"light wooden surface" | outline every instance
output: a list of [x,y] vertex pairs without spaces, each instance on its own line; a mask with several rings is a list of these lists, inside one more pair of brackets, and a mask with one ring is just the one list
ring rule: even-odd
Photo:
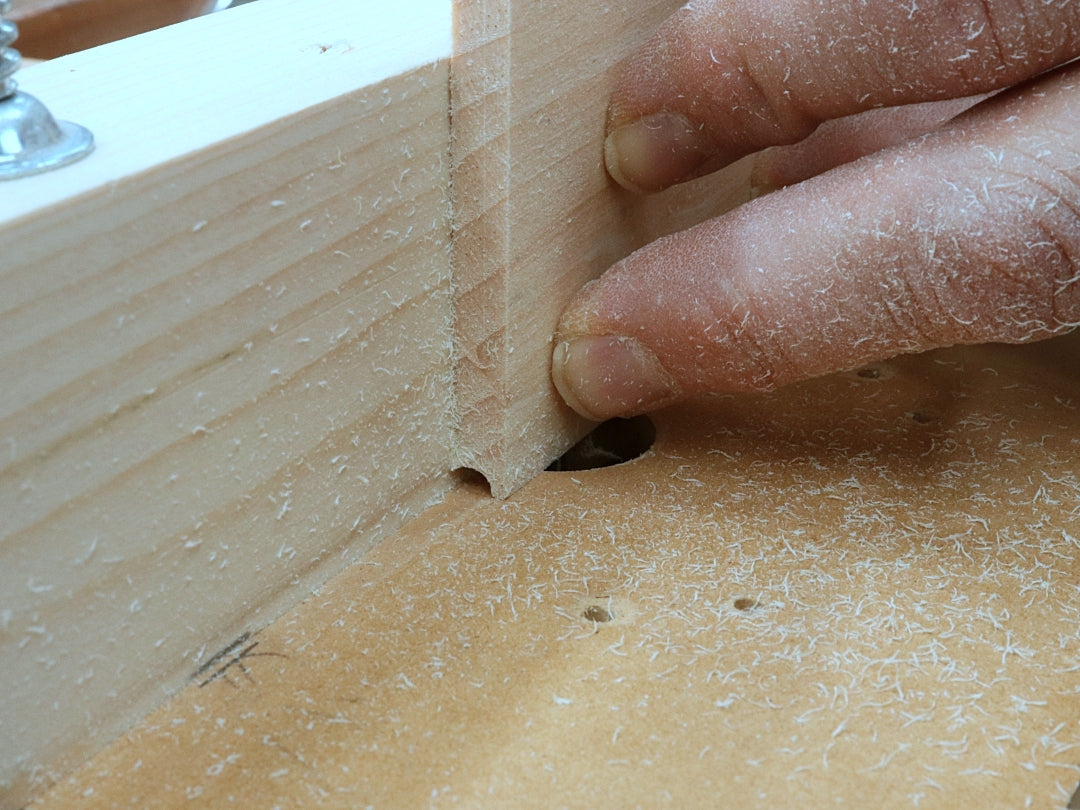
[[4,184],[0,191],[0,434],[0,807],[14,808],[165,699],[206,654],[248,626],[264,624],[455,486],[449,468],[450,418],[448,70],[449,4],[417,1],[413,16],[380,18],[345,1],[262,0],[253,4],[28,69],[19,75],[22,86],[46,99],[55,114],[88,125],[98,140],[94,155],[60,172]]
[[46,797],[34,808],[301,807],[813,807],[1062,809],[1080,779],[1080,473],[1080,336],[1034,346],[965,348],[906,358],[764,396],[711,398],[656,415],[659,439],[644,458],[609,470],[543,474],[506,501],[492,501],[480,490],[461,490],[333,581],[317,595],[212,665],[190,687]]
[[618,61],[655,31],[661,21],[679,5],[675,0],[593,0],[564,4],[537,3],[526,0],[456,0],[455,62],[452,70],[454,239],[458,419],[456,463],[483,472],[497,497],[504,497],[544,468],[589,428],[561,402],[550,381],[551,338],[563,307],[584,283],[653,237],[687,225],[746,199],[750,188],[743,163],[724,176],[646,200],[623,193],[607,178],[602,161],[606,101]]

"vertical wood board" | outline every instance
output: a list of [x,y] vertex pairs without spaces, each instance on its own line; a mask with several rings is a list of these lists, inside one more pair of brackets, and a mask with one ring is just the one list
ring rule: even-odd
[[649,199],[637,198],[618,189],[605,173],[602,156],[606,104],[619,60],[644,41],[679,4],[668,0],[547,4],[513,0],[457,0],[455,7],[455,52],[451,81],[454,224],[455,379],[457,408],[456,464],[483,472],[497,497],[504,497],[544,468],[591,427],[562,403],[550,380],[551,339],[560,314],[578,288],[649,239],[688,225],[705,214],[721,211],[746,198],[748,187],[743,172],[699,183]]

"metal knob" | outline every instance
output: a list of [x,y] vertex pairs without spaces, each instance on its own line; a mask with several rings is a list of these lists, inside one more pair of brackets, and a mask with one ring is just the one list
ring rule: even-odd
[[46,171],[69,164],[87,155],[93,148],[93,137],[89,130],[71,122],[56,121],[46,107],[34,97],[18,91],[13,76],[22,61],[19,52],[10,46],[18,36],[17,26],[12,22],[1,18],[10,10],[10,0],[0,0],[0,180],[17,178]]

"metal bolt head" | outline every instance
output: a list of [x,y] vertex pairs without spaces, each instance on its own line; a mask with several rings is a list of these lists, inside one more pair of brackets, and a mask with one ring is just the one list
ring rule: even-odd
[[[67,122],[57,122],[45,106],[34,97],[17,91],[13,75],[20,65],[21,58],[19,52],[9,46],[18,36],[17,26],[8,20],[0,19],[0,180],[11,179],[39,173],[72,163],[88,154],[93,149],[93,136],[89,131],[78,125]],[[10,0],[0,0],[0,17],[10,10]]]
[[21,92],[16,92],[9,97],[0,101],[0,180],[13,179],[46,171],[66,165],[83,157],[93,149],[93,137],[89,130],[69,122],[57,122],[42,103],[32,96]]

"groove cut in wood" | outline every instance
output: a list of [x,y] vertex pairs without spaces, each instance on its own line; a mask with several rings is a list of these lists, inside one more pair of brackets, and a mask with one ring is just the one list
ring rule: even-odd
[[439,0],[420,0],[381,17],[346,0],[264,0],[36,66],[19,74],[22,85],[95,133],[98,149],[78,165],[0,186],[0,437],[0,729],[0,807],[15,809],[183,685],[211,650],[271,619],[456,486],[448,468],[451,425],[448,106],[450,7]]
[[551,340],[560,312],[583,284],[647,241],[745,201],[750,190],[743,164],[723,178],[713,178],[645,200],[618,190],[605,173],[602,158],[606,104],[619,60],[644,41],[679,4],[673,0],[601,1],[553,4],[514,0],[455,0],[455,52],[451,81],[454,224],[455,375],[457,414],[455,463],[484,473],[496,497],[505,497],[544,468],[591,428],[562,403],[550,380]]

